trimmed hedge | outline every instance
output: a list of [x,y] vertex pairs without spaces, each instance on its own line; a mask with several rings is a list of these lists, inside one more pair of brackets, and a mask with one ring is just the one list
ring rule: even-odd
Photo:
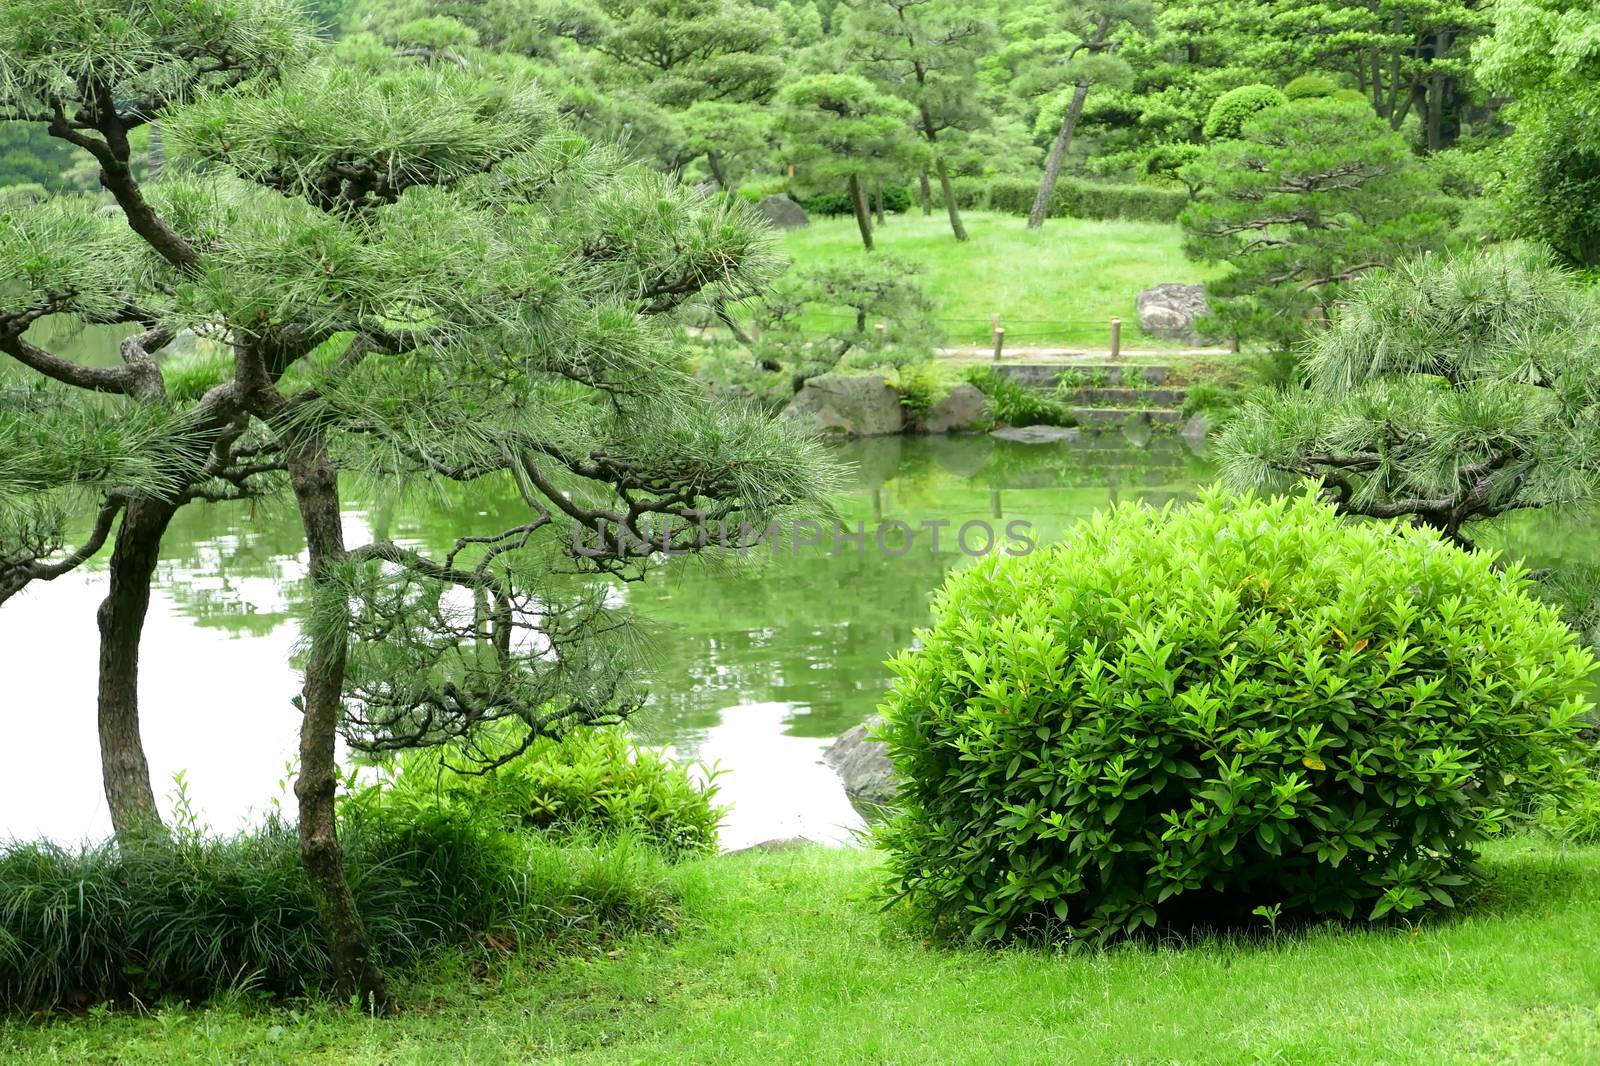
[[1372,919],[1455,902],[1474,877],[1476,848],[1544,796],[1569,795],[1585,777],[1593,746],[1579,728],[1594,663],[1553,608],[1531,598],[1523,571],[1453,546],[1428,529],[1344,520],[1310,494],[1292,499],[1233,498],[1213,489],[1196,504],[1159,511],[1128,504],[1076,525],[1061,542],[1025,557],[992,557],[955,573],[935,599],[933,626],[891,664],[898,678],[885,702],[883,735],[900,778],[899,813],[877,833],[890,858],[889,896],[906,898],[940,935],[977,940],[1104,938],[1156,926],[1239,925],[1258,915]]
[[[797,203],[811,216],[844,216],[853,214],[854,208],[847,192],[826,192],[804,197],[795,197]],[[883,206],[886,213],[903,213],[911,207],[913,197],[911,191],[904,187],[891,185],[883,187]],[[875,205],[875,190],[867,187],[866,194],[869,210]]]
[[[1051,217],[1068,217],[1086,219],[1122,219],[1165,222],[1175,221],[1189,203],[1185,190],[1149,185],[1093,182],[1071,177],[1062,177],[1055,188],[1050,213]],[[1025,216],[1031,211],[1038,189],[1038,180],[1013,178],[979,179],[957,179],[955,186],[959,207],[975,210],[987,210]]]

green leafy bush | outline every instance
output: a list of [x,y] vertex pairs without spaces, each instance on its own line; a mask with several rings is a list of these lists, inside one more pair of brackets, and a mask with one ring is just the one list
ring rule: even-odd
[[[847,192],[824,192],[796,199],[802,208],[811,216],[844,216],[853,214],[854,208]],[[909,209],[912,203],[912,195],[909,189],[901,186],[885,185],[882,191],[884,210],[889,213],[902,213]],[[870,188],[866,190],[869,208],[876,203],[876,191]]]
[[1010,426],[1046,425],[1051,426],[1072,426],[1077,423],[1070,406],[1053,393],[1028,387],[1003,376],[990,367],[978,365],[970,369],[966,379],[990,399],[992,417],[995,423]]
[[[1150,221],[1173,221],[1180,215],[1189,199],[1186,191],[1168,186],[1096,182],[1064,177],[1057,184],[1051,203],[1050,216],[1090,219],[1124,219]],[[955,182],[958,203],[962,208],[1025,215],[1031,210],[1038,188],[1037,179],[996,177],[989,179],[963,178]]]
[[1336,79],[1326,74],[1314,73],[1296,77],[1284,86],[1282,93],[1287,100],[1292,101],[1301,99],[1331,96],[1339,91],[1340,87]]
[[[527,750],[487,773],[459,773],[449,768],[457,760],[451,750],[413,752],[404,756],[382,784],[352,796],[347,805],[461,812],[472,817],[486,817],[503,828],[538,830],[555,837],[602,838],[630,835],[654,847],[670,858],[715,851],[718,826],[726,810],[716,805],[715,771],[686,764],[635,744],[622,728],[587,728],[573,731],[562,739],[538,739]],[[479,743],[477,755],[496,754],[493,743]],[[501,743],[505,754],[515,750]]]
[[884,707],[888,749],[902,780],[899,814],[878,833],[890,856],[893,894],[909,898],[942,932],[978,938],[1108,936],[1163,924],[1241,923],[1259,906],[1286,914],[1373,918],[1453,900],[1474,875],[1474,849],[1540,795],[1560,794],[1578,781],[1587,747],[1576,722],[1593,662],[1552,609],[1532,599],[1519,569],[1499,570],[1491,555],[1461,551],[1424,529],[1344,521],[1314,499],[1231,498],[1214,491],[1183,509],[1123,506],[1077,525],[1061,543],[1023,558],[990,558],[956,574],[936,597],[933,626],[892,663],[897,679]]
[[897,368],[895,384],[902,407],[919,420],[924,419],[933,408],[947,393],[948,389],[937,368],[932,363],[912,363]]
[[1284,92],[1267,85],[1252,84],[1239,87],[1221,95],[1212,105],[1203,127],[1203,134],[1209,140],[1230,140],[1238,138],[1246,121],[1259,112],[1289,103]]
[[[234,989],[280,996],[312,992],[329,967],[326,932],[299,859],[295,829],[273,821],[264,828],[220,840],[193,835],[65,849],[46,843],[13,843],[0,849],[0,1010],[24,1010],[134,1000],[150,1006],[168,997],[197,1001]],[[582,948],[614,935],[665,927],[676,904],[656,852],[626,840],[596,847],[561,846],[532,834],[508,834],[491,822],[442,811],[395,813],[370,806],[342,817],[340,832],[352,891],[372,942],[385,967],[413,963],[430,951],[452,947],[479,953],[515,945],[527,951]]]

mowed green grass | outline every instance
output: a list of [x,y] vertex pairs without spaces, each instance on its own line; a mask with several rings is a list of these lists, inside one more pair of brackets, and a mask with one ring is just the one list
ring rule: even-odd
[[[1187,260],[1183,254],[1180,228],[1176,224],[1111,220],[1050,219],[1040,231],[1028,231],[1022,217],[977,212],[964,215],[972,240],[957,243],[942,212],[926,218],[915,208],[908,214],[894,215],[876,232],[878,251],[919,265],[948,340],[953,345],[988,344],[991,337],[991,314],[1002,314],[1008,345],[1107,348],[1111,318],[1121,317],[1125,346],[1156,347],[1171,346],[1146,336],[1138,329],[1135,302],[1138,291],[1163,282],[1198,283],[1216,277],[1219,269]],[[783,234],[778,247],[796,265],[865,257],[854,218],[820,218],[806,228]]]
[[1423,1063],[1600,1063],[1600,849],[1561,850],[1547,843],[1515,841],[1491,849],[1487,896],[1464,915],[1433,915],[1407,926],[1360,931],[1329,927],[1301,933],[1076,953],[958,951],[931,946],[868,899],[878,860],[871,852],[818,849],[709,859],[678,870],[691,925],[673,938],[624,941],[610,955],[561,961],[544,970],[510,961],[484,981],[467,976],[458,961],[402,988],[403,1014],[379,1021],[327,1004],[274,1009],[242,1002],[201,1010],[159,1006],[150,1016],[118,1015],[3,1025],[0,1052],[19,1062],[473,1064],[506,1062],[715,1064],[830,1063]]

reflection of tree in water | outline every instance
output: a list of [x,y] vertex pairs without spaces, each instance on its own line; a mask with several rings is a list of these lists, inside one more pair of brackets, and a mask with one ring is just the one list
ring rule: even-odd
[[792,731],[800,736],[833,736],[866,716],[876,704],[889,674],[882,661],[909,642],[914,629],[926,623],[928,593],[962,557],[945,551],[935,556],[924,548],[897,558],[851,552],[834,556],[811,548],[734,569],[685,568],[629,590],[630,599],[644,615],[665,622],[657,637],[662,653],[651,680],[651,698],[638,726],[647,737],[678,737],[718,725],[724,708],[739,704],[778,702],[796,705],[799,712]]
[[[963,522],[1026,520],[1043,541],[1113,499],[1158,498],[1188,492],[1210,472],[1174,441],[1159,440],[1140,450],[1113,433],[1075,446],[1028,446],[987,438],[890,438],[842,444],[837,453],[852,471],[838,511],[845,527],[866,527],[866,550],[783,549],[721,564],[682,559],[622,594],[657,626],[658,661],[651,671],[651,701],[637,726],[650,740],[681,740],[719,724],[726,707],[775,701],[795,706],[794,734],[819,737],[835,735],[872,712],[890,676],[883,663],[927,621],[928,597],[950,567],[965,563],[954,536]],[[195,622],[240,636],[264,635],[292,618],[301,596],[303,540],[289,501],[188,507],[180,512],[165,541],[159,584]],[[511,486],[483,482],[396,499],[369,495],[346,500],[346,507],[378,536],[437,552],[447,549],[462,532],[495,532],[524,520],[524,504]],[[902,557],[880,555],[872,539],[878,522],[898,520],[915,527],[930,519],[948,520],[936,555],[924,529]]]

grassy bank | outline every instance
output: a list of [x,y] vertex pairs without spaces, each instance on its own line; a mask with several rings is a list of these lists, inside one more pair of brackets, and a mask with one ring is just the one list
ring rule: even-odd
[[1119,1062],[1564,1063],[1600,1060],[1600,851],[1513,841],[1489,854],[1490,889],[1472,912],[1376,931],[1319,930],[1299,935],[1078,954],[957,952],[928,946],[866,900],[876,861],[870,853],[823,849],[731,856],[691,863],[675,871],[692,924],[670,939],[637,938],[585,959],[506,963],[480,980],[455,963],[404,984],[401,1016],[376,1022],[328,1004],[273,1009],[243,1001],[197,1011],[165,1006],[148,1016],[96,1015],[41,1024],[11,1021],[0,1032],[0,1053],[17,1062],[196,1062],[417,1064],[528,1061],[603,1063]]
[[[1004,318],[1008,345],[1106,346],[1110,318],[1123,318],[1125,345],[1160,346],[1138,330],[1134,299],[1140,290],[1164,282],[1201,282],[1216,274],[1213,269],[1184,258],[1179,228],[1174,224],[1108,220],[1051,219],[1041,231],[1027,231],[1024,218],[988,213],[964,214],[972,240],[956,243],[943,214],[925,217],[916,209],[905,215],[895,215],[876,233],[879,250],[920,264],[948,340],[956,345],[987,343],[991,335],[990,316],[998,311]],[[853,218],[822,218],[781,238],[781,251],[796,263],[809,264],[865,255]]]

